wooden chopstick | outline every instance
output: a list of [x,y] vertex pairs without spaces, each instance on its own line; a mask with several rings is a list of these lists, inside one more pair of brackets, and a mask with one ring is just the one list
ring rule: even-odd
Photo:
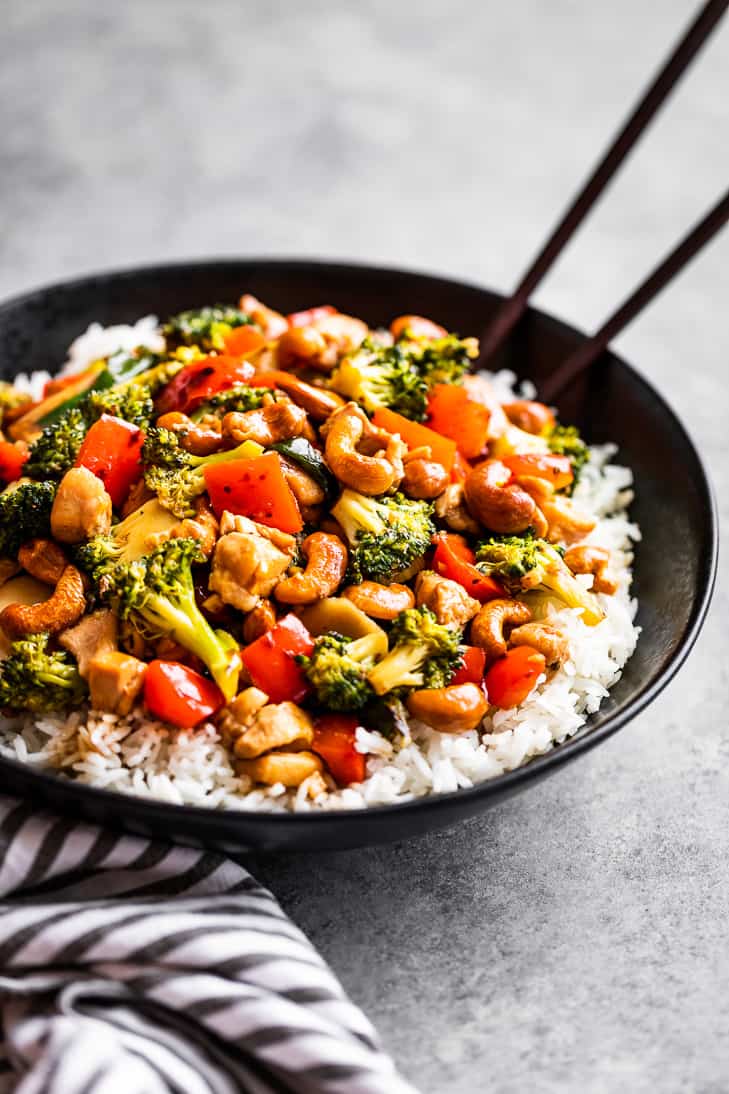
[[720,200],[665,258],[613,314],[591,338],[581,345],[540,384],[540,397],[547,402],[552,402],[579,373],[588,368],[607,347],[611,340],[629,324],[635,317],[729,220],[729,189]]
[[570,205],[510,297],[506,301],[480,339],[479,366],[483,366],[507,337],[525,310],[530,296],[605,188],[614,176],[633,147],[679,80],[729,6],[729,0],[709,0],[704,5],[646,91],[588,179]]

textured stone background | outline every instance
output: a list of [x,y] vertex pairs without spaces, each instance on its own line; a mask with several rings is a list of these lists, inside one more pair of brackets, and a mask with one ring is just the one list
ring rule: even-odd
[[[97,268],[177,257],[248,253],[350,257],[438,270],[507,289],[693,9],[685,0],[421,2],[305,0],[133,0],[110,6],[87,0],[4,0],[0,50],[0,295]],[[727,730],[727,582],[723,580],[699,645],[676,683],[630,727],[550,780],[478,820],[403,846],[260,863],[260,870],[377,1024],[405,1073],[428,1092],[723,1092],[729,1083],[729,790]],[[725,187],[728,174],[729,25],[722,28],[536,301],[584,328],[592,327]],[[617,343],[662,388],[697,437],[710,464],[726,526],[729,488],[727,367],[728,235],[723,236]]]

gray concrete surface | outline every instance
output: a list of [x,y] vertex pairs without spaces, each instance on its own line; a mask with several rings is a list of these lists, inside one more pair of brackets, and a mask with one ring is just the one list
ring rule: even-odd
[[[95,268],[175,257],[251,253],[341,256],[439,270],[507,289],[692,9],[684,0],[446,2],[225,0],[133,0],[110,6],[87,0],[4,0],[0,45],[0,295]],[[481,819],[412,843],[351,853],[260,863],[262,873],[374,1020],[404,1072],[426,1092],[717,1092],[729,1089],[729,746],[727,742],[727,581],[723,574],[710,619],[688,665],[664,695],[634,724],[568,769]],[[723,27],[538,298],[540,304],[586,328],[592,326],[726,186],[728,172],[729,26]],[[724,236],[618,341],[619,348],[661,386],[700,442],[712,469],[725,529],[728,516],[727,271],[729,236]]]

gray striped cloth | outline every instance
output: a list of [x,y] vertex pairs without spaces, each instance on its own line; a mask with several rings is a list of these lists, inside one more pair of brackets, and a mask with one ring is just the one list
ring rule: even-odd
[[0,1094],[239,1094],[314,1094],[415,1094],[379,1047],[372,1025],[348,999],[330,969],[269,893],[243,867],[220,855],[133,838],[38,811],[30,805],[0,797]]

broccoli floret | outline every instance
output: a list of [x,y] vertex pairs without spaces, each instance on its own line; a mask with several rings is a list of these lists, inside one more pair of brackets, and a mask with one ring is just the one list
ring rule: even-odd
[[131,384],[106,390],[90,392],[81,407],[90,425],[104,414],[114,416],[144,429],[148,427],[154,415],[154,407],[149,387],[138,384]]
[[83,440],[89,428],[104,414],[115,416],[143,428],[147,427],[155,412],[149,390],[146,386],[136,383],[123,386],[91,391],[69,407],[44,428],[43,432],[31,445],[29,461],[25,465],[24,474],[37,479],[60,479],[74,464]]
[[436,384],[457,384],[469,368],[471,360],[478,356],[478,341],[472,338],[460,339],[456,334],[449,334],[444,337],[427,343],[413,353],[412,358],[413,365],[430,387]]
[[183,312],[169,319],[162,329],[167,341],[168,347],[175,347],[180,345],[197,346],[206,351],[222,351],[225,347],[225,336],[233,329],[252,322],[249,316],[238,309],[221,304]]
[[206,665],[228,702],[236,693],[241,664],[237,645],[231,635],[213,630],[197,607],[192,571],[192,564],[204,562],[204,557],[195,539],[175,538],[163,543],[149,554],[133,561],[112,563],[106,567],[97,566],[94,576],[98,593],[102,600],[110,605],[121,620],[130,622],[136,631],[148,642],[169,636],[197,656]]
[[435,529],[431,518],[433,506],[425,502],[408,499],[401,494],[373,498],[345,488],[331,514],[342,525],[350,545],[350,561],[348,580],[357,584],[365,579],[389,581],[428,551]]
[[375,696],[365,674],[374,666],[376,658],[387,651],[387,642],[383,631],[379,631],[352,641],[335,632],[316,638],[311,655],[301,655],[297,659],[302,666],[305,675],[314,688],[318,702],[332,710],[339,711],[353,711],[361,708]]
[[235,448],[203,456],[194,456],[183,449],[176,434],[161,427],[151,427],[147,433],[143,449],[144,471],[146,485],[155,492],[163,505],[180,517],[195,516],[194,499],[205,491],[204,469],[214,464],[255,457],[263,452],[262,447],[254,442],[245,441]]
[[88,428],[88,422],[81,406],[70,407],[58,420],[45,427],[43,431],[31,445],[29,458],[24,468],[24,474],[36,479],[60,479],[74,463]]
[[150,397],[154,398],[163,387],[187,365],[203,356],[195,347],[182,347],[174,352],[172,356],[166,359],[156,355],[149,355],[149,368],[129,380],[121,379],[116,384],[117,389],[125,390],[130,387],[136,387],[143,386]]
[[149,552],[150,537],[169,532],[178,522],[178,518],[162,506],[156,498],[146,502],[111,528],[109,533],[98,535],[76,548],[75,559],[80,567],[95,577],[110,565],[119,562],[131,562]]
[[30,396],[17,390],[12,384],[5,381],[0,381],[0,425],[1,427],[6,414],[10,411],[16,410],[27,405],[29,406],[32,400]]
[[209,400],[194,410],[190,416],[194,422],[206,416],[211,415],[221,418],[228,412],[245,412],[260,408],[266,395],[271,393],[269,389],[240,384],[211,396]]
[[511,597],[533,590],[547,591],[568,607],[582,609],[582,619],[589,625],[595,625],[603,619],[604,615],[596,598],[578,581],[565,563],[558,549],[543,539],[534,536],[531,529],[519,536],[492,536],[478,545],[476,555],[478,568],[484,573],[500,582]]
[[389,408],[413,420],[422,421],[426,418],[428,383],[412,364],[412,355],[400,346],[379,346],[370,339],[366,339],[356,352],[344,359],[331,376],[330,385],[336,391],[358,402],[370,413],[381,407]]
[[402,693],[412,688],[439,688],[446,687],[461,664],[462,652],[460,631],[438,623],[435,614],[427,607],[408,609],[400,613],[394,621],[389,636],[390,652],[368,672],[368,679],[376,694],[381,695],[393,692]]
[[56,483],[51,481],[36,482],[20,481],[17,485],[13,484],[0,493],[0,557],[15,557],[21,545],[28,540],[38,537],[45,538],[50,537],[50,515],[56,489]]
[[45,634],[35,634],[12,643],[7,657],[2,663],[0,674],[0,709],[13,712],[45,713],[70,709],[82,702],[86,694],[86,686],[72,657],[63,650],[48,651],[47,647],[49,636]]
[[556,454],[568,456],[571,461],[574,479],[567,492],[572,493],[578,481],[583,467],[589,460],[590,456],[588,447],[582,439],[578,430],[575,426],[568,426],[556,424],[547,436],[547,443],[550,450]]

